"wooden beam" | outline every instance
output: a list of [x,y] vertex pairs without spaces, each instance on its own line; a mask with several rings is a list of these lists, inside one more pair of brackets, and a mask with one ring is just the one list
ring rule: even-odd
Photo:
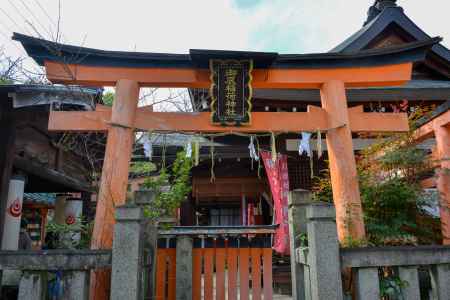
[[[116,82],[122,78],[126,78],[138,82],[141,87],[166,87],[209,88],[210,84],[210,70],[202,69],[180,68],[136,68],[89,66],[45,61],[47,78],[54,83],[90,85],[95,86],[114,86]],[[253,88],[319,88],[325,82],[332,80],[338,80],[344,82],[349,87],[397,86],[405,83],[411,79],[412,63],[403,63],[394,65],[369,67],[316,69],[255,69],[252,73],[253,78],[252,83]]]
[[[209,112],[193,113],[161,112],[152,112],[145,109],[139,109],[136,114],[136,120],[132,126],[137,129],[149,131],[160,131],[211,132],[244,132],[251,133],[272,131],[277,132],[291,132],[325,130],[341,126],[342,122],[333,122],[326,111],[321,108],[313,106],[308,106],[308,112],[252,112],[252,126],[228,127],[211,125]],[[51,111],[49,119],[49,130],[56,131],[107,131],[111,124],[111,108],[102,107],[94,112],[64,111]],[[349,109],[349,123],[351,131],[358,132],[404,132],[409,130],[406,113],[366,113],[353,109]]]
[[409,131],[408,117],[406,113],[381,113],[371,112],[369,113],[363,112],[363,106],[358,106],[349,108],[348,112],[349,116],[349,122],[350,128],[352,132],[405,132]]

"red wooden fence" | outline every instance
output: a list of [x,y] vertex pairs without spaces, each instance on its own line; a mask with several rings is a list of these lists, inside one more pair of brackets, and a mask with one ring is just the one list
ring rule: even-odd
[[[251,239],[241,238],[225,241],[220,239],[207,241],[202,243],[198,239],[194,244],[192,255],[192,299],[197,300],[203,299],[208,300],[216,299],[221,300],[228,299],[232,300],[237,299],[246,300],[250,298],[254,300],[263,299],[272,299],[272,248],[260,238]],[[158,248],[156,266],[156,300],[175,299],[176,248]]]

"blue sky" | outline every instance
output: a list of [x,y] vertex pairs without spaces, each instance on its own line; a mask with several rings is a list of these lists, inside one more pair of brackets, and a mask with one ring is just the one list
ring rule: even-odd
[[[60,28],[63,34],[63,42],[71,44],[103,49],[133,51],[187,53],[190,48],[267,51],[276,51],[282,53],[304,53],[328,51],[361,27],[366,17],[366,13],[373,0],[187,0],[129,0],[125,1],[97,0],[79,0],[75,1],[61,1],[61,9]],[[8,37],[15,31],[51,39],[51,35],[55,33],[58,16],[58,0],[0,0],[0,44],[10,56],[24,55],[19,44],[10,41]],[[398,0],[399,5],[403,6],[407,14],[420,26],[431,35],[440,35],[444,37],[444,44],[449,45],[450,35],[450,28],[447,15],[450,10],[450,1],[446,0]]]

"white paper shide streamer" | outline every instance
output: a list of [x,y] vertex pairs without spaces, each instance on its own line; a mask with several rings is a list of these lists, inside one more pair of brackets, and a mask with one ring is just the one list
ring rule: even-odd
[[310,144],[311,133],[307,132],[302,132],[301,134],[301,138],[298,151],[299,151],[299,155],[302,155],[305,151],[308,157],[312,157],[312,153],[311,149]]
[[259,159],[259,157],[255,148],[254,141],[254,136],[250,136],[250,143],[248,147],[249,151],[250,158],[253,160],[258,161]]
[[192,141],[189,141],[186,146],[186,158],[191,158],[192,156]]
[[144,154],[149,160],[150,161],[152,160],[153,148],[152,142],[151,140],[150,133],[148,134],[144,134],[142,138],[142,142],[144,150]]

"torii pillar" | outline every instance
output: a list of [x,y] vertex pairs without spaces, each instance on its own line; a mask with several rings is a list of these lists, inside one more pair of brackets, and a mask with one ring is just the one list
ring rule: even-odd
[[442,230],[443,244],[450,245],[450,122],[443,126],[436,125],[434,129],[437,151],[440,167],[437,171],[437,188],[439,193],[440,203],[441,226]]
[[434,135],[436,142],[437,158],[439,167],[436,171],[437,179],[437,188],[439,195],[439,201],[442,237],[444,245],[450,245],[450,110],[446,111],[423,125],[415,131],[414,136],[415,140],[419,142],[431,137]]
[[[136,81],[121,79],[116,82],[115,99],[113,103],[109,130],[108,130],[106,147],[99,192],[97,202],[96,213],[91,245],[91,249],[111,249],[115,218],[114,214],[115,210],[115,206],[121,205],[125,203],[127,190],[129,167],[132,148],[135,139],[134,132],[134,123],[138,101],[139,93],[139,86]],[[91,300],[109,299],[110,283],[110,271],[93,271],[90,289]]]
[[349,111],[347,107],[347,101],[344,81],[332,80],[323,84],[320,90],[322,107],[332,119],[330,121],[331,129],[327,131],[326,138],[328,153],[331,182],[332,186],[333,198],[336,210],[336,219],[339,241],[343,242],[346,238],[361,239],[365,238],[365,231],[356,164],[353,148],[351,130],[349,126]]

